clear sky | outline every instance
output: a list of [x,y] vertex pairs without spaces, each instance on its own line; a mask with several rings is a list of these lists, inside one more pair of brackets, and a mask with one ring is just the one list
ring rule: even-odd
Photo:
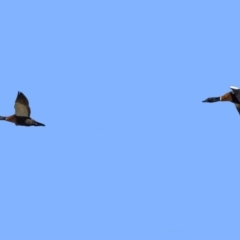
[[22,91],[29,99],[33,117],[47,127],[19,127],[7,122],[0,122],[1,140],[0,177],[0,239],[7,240],[185,240],[240,239],[240,159],[239,155],[240,117],[234,106],[229,103],[205,104],[201,100],[221,95],[229,91],[230,84],[240,87],[240,49],[239,16],[240,1],[135,1],[131,0],[119,1],[22,1],[0,1],[0,115],[6,116],[14,113],[14,102],[18,91]]

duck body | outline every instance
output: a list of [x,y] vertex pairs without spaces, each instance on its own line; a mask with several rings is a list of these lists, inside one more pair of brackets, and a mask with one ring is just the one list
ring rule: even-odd
[[17,126],[45,126],[45,125],[41,123],[36,121],[30,117],[31,111],[28,100],[24,94],[20,92],[18,92],[17,98],[16,98],[14,107],[15,109],[15,114],[7,117],[4,117],[0,116],[0,120],[3,120],[14,123]]
[[16,125],[25,126],[45,126],[45,125],[34,120],[28,117],[22,117],[16,116]]
[[6,117],[0,117],[0,120],[5,120],[9,122],[15,123],[16,126],[45,126],[45,125],[34,120],[28,117],[25,117],[13,115],[12,116]]

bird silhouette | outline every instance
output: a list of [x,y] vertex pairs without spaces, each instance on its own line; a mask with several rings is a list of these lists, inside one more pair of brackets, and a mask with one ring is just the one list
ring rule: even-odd
[[21,92],[18,92],[15,102],[14,109],[15,107],[15,114],[7,117],[4,117],[0,116],[0,120],[4,120],[10,122],[15,123],[15,125],[24,126],[45,126],[45,125],[41,123],[36,121],[30,117],[31,111],[30,107],[29,106],[29,102],[25,95]]
[[231,92],[227,92],[227,93],[221,96],[215,97],[210,97],[203,101],[201,102],[215,103],[213,102],[225,101],[230,102],[234,104],[239,114],[240,114],[240,88],[234,86],[230,86]]

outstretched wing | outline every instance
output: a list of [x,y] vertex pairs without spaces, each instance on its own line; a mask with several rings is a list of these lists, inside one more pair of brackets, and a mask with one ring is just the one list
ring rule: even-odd
[[[230,88],[236,97],[239,102],[240,102],[240,89],[239,88],[234,86],[230,86]],[[235,102],[235,106],[239,114],[240,114],[240,104],[236,103]]]
[[15,109],[15,115],[25,117],[30,117],[31,111],[31,109],[30,109],[28,100],[24,94],[20,92],[18,92],[17,98],[16,98],[14,107]]
[[240,88],[234,87],[235,86],[230,86],[231,89],[234,94],[240,103]]
[[239,114],[240,114],[240,104],[235,104],[235,106]]

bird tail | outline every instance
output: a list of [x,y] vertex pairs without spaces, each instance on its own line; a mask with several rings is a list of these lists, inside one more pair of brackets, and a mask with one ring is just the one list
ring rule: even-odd
[[36,126],[45,126],[45,125],[39,122],[35,121],[34,124]]

